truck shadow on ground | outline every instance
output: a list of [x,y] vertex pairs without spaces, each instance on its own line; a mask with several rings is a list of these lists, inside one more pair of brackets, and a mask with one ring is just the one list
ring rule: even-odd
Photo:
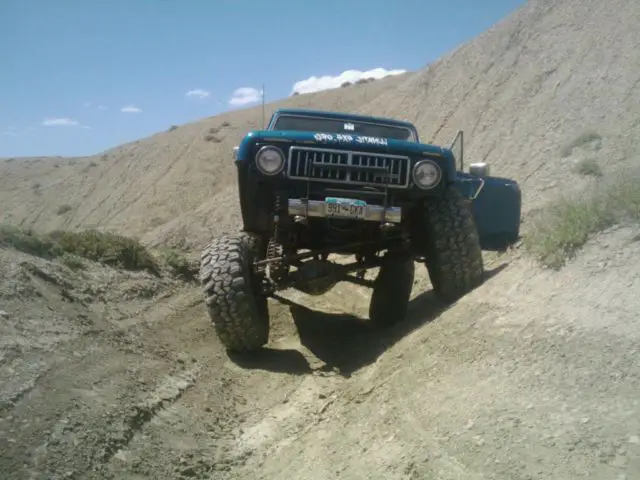
[[[370,325],[368,320],[348,313],[340,314],[324,312],[306,307],[283,297],[276,297],[280,302],[288,306],[299,335],[300,342],[325,365],[314,370],[300,350],[264,348],[249,355],[238,355],[230,354],[230,359],[239,366],[250,369],[257,369],[297,375],[326,372],[333,372],[347,378],[360,369],[375,362],[381,354],[410,333],[435,319],[450,307],[439,301],[431,289],[416,296],[410,302],[406,318],[391,328],[377,329]],[[486,280],[496,275],[508,265],[506,263],[486,272]]]

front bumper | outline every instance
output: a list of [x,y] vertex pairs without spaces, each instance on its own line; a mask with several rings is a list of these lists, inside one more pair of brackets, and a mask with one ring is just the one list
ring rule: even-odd
[[[326,206],[328,204],[324,201],[314,200],[288,199],[288,213],[293,216],[308,217],[329,217],[326,213]],[[364,217],[357,221],[372,221],[388,223],[401,223],[402,219],[402,211],[401,207],[385,207],[377,205],[368,204],[365,209]],[[341,218],[339,217],[330,217],[333,218]]]

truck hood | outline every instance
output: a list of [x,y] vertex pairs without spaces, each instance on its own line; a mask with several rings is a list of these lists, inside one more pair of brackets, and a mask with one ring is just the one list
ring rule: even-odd
[[340,149],[406,155],[421,155],[450,156],[449,150],[435,145],[403,141],[387,138],[362,136],[355,134],[329,134],[321,132],[293,131],[254,131],[247,134],[240,145],[240,151],[246,150],[249,145],[258,142],[271,142],[275,144],[282,143]]

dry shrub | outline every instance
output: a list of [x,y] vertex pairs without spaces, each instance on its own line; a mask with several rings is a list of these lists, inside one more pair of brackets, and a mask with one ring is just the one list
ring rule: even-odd
[[632,172],[623,172],[576,198],[560,198],[531,220],[531,228],[524,240],[525,248],[537,258],[543,265],[553,268],[560,268],[594,235],[616,224],[640,224],[640,170]]
[[198,270],[197,265],[190,261],[185,254],[175,249],[169,248],[162,250],[162,259],[173,275],[186,281],[197,281]]
[[72,256],[83,258],[115,267],[128,270],[146,270],[155,274],[159,271],[156,259],[147,248],[135,239],[111,233],[94,230],[89,230],[80,232],[58,231],[47,234],[36,233],[33,230],[4,225],[0,229],[0,244],[9,246],[23,252],[48,259],[62,257],[66,264],[71,263],[77,265],[73,260]]

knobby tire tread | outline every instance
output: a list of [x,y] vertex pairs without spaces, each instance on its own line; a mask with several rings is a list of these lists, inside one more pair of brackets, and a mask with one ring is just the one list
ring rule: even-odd
[[240,352],[254,350],[267,343],[269,334],[269,324],[267,299],[259,290],[259,285],[253,274],[252,267],[253,260],[258,253],[259,240],[252,235],[244,232],[239,234],[222,236],[213,240],[204,250],[201,257],[200,278],[203,288],[206,307],[219,339],[228,350]]
[[425,207],[425,219],[427,250],[427,257],[426,264],[435,293],[441,300],[447,303],[454,302],[480,285],[484,279],[484,268],[482,252],[476,227],[470,206],[470,202],[458,189],[450,187],[442,197],[426,202]]

